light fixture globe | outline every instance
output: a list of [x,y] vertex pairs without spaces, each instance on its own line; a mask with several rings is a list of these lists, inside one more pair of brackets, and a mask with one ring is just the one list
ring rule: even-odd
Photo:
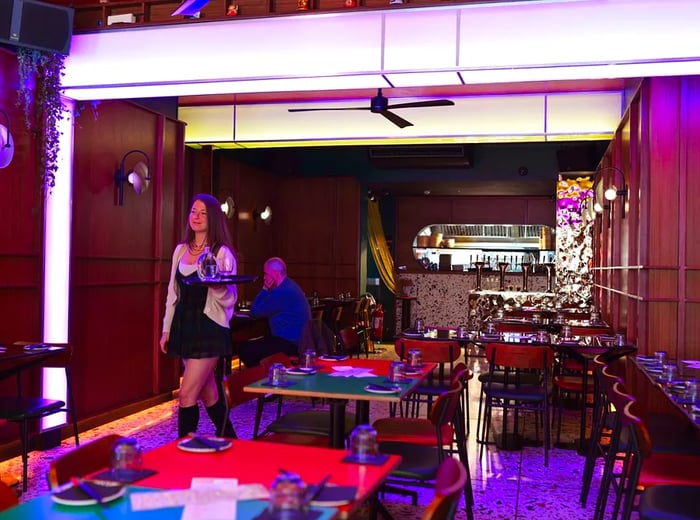
[[[118,205],[122,207],[123,203],[124,182],[127,182],[132,185],[135,192],[139,195],[147,191],[151,180],[150,173],[150,160],[147,154],[143,150],[135,149],[127,152],[121,159],[119,168],[114,175],[114,181],[118,191]],[[125,168],[126,160],[130,154],[142,154],[146,161],[138,161],[131,170],[125,173]]]
[[8,166],[12,160],[14,152],[14,144],[10,130],[10,120],[8,115],[4,110],[0,110],[0,114],[3,114],[6,120],[6,126],[1,124],[0,125],[0,169]]
[[604,194],[604,198],[609,201],[614,201],[617,197],[617,191],[618,191],[614,184],[612,186],[605,190]]

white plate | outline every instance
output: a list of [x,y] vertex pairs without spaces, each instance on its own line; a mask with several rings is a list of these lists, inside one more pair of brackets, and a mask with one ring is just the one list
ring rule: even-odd
[[39,352],[48,350],[50,347],[50,345],[38,344],[33,344],[29,345],[26,345],[23,347],[25,351],[34,352]]
[[368,385],[364,387],[364,390],[371,393],[384,394],[394,394],[398,393],[400,389],[389,389],[373,388],[372,386]]
[[[98,504],[96,500],[92,498],[72,498],[74,493],[85,496],[82,491],[78,491],[72,485],[51,495],[53,501],[60,504],[72,506],[86,506]],[[105,503],[113,501],[124,495],[127,488],[120,484],[108,485],[104,483],[99,484],[92,482],[87,483],[94,489],[99,492],[102,497],[102,502]],[[113,487],[113,491],[108,490]]]
[[286,373],[292,375],[312,375],[318,372],[314,369],[292,368],[294,369],[286,369]]
[[319,356],[318,358],[319,360],[335,362],[344,361],[348,359],[348,356],[344,355],[340,356]]
[[226,439],[215,437],[203,437],[209,440],[221,443],[221,445],[217,450],[211,447],[199,446],[195,445],[189,446],[186,444],[190,442],[194,439],[185,439],[179,442],[177,446],[180,449],[187,452],[200,453],[212,453],[225,450],[232,446],[232,442]]

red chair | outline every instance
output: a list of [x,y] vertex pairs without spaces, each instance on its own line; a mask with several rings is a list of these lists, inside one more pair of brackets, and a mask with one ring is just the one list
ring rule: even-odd
[[83,444],[51,461],[47,477],[49,488],[54,489],[69,482],[72,477],[84,477],[110,465],[114,444],[123,436],[116,434],[109,434],[85,444]]
[[400,338],[395,341],[395,351],[401,360],[405,361],[408,356],[408,352],[412,350],[418,350],[421,354],[422,361],[426,363],[438,363],[437,374],[433,372],[410,394],[408,402],[411,406],[410,415],[416,417],[419,413],[420,404],[426,404],[426,418],[430,412],[433,400],[439,395],[450,389],[451,384],[449,377],[454,371],[454,364],[461,354],[461,349],[458,342],[453,340],[411,339]]
[[497,333],[536,333],[538,329],[537,325],[533,323],[501,322],[494,322]]
[[0,512],[15,506],[19,503],[17,492],[6,484],[0,480]]
[[440,520],[454,518],[459,500],[468,478],[467,471],[464,465],[454,458],[446,458],[440,466],[437,473],[435,481],[435,496],[424,512],[421,520]]
[[[493,408],[503,408],[502,429],[503,439],[507,439],[507,411],[513,409],[515,426],[517,426],[519,411],[532,411],[543,416],[544,434],[544,456],[545,466],[548,467],[550,438],[549,429],[549,376],[553,361],[553,350],[547,346],[540,346],[498,343],[490,343],[486,345],[485,351],[489,364],[489,373],[482,387],[484,396],[484,411],[481,452],[482,456],[489,433]],[[536,435],[538,435],[537,425],[539,417],[535,417]],[[500,367],[503,373],[497,372],[496,367]]]

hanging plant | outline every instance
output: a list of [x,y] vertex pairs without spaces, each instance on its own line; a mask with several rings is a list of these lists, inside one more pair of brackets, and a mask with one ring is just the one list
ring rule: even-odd
[[49,193],[55,185],[55,175],[58,168],[57,162],[61,133],[58,129],[58,123],[64,118],[64,108],[61,101],[61,80],[64,74],[65,55],[26,48],[17,48],[19,82],[17,105],[23,109],[25,125],[36,143],[37,159],[37,171],[40,178],[42,189]]

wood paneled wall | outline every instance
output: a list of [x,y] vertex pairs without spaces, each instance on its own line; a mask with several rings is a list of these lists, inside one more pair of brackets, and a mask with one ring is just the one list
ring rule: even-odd
[[395,261],[397,266],[405,265],[409,270],[419,269],[413,253],[412,246],[415,236],[423,227],[433,224],[538,224],[554,227],[556,221],[554,197],[515,197],[463,196],[461,197],[398,197],[396,203],[395,238]]
[[[356,178],[340,176],[290,176],[237,161],[232,154],[221,152],[215,154],[214,164],[215,194],[221,201],[232,195],[236,204],[236,216],[230,221],[230,228],[239,257],[239,272],[247,274],[256,274],[261,276],[256,283],[239,286],[239,299],[253,300],[259,289],[262,281],[262,267],[266,259],[272,256],[280,256],[288,264],[288,275],[297,282],[307,294],[334,295],[348,291],[357,296],[359,289],[360,224],[359,220],[360,188]],[[272,218],[269,225],[253,218],[254,213],[268,205],[272,208]],[[194,150],[187,153],[200,153]]]
[[599,220],[595,239],[597,296],[605,314],[615,328],[626,332],[629,339],[636,342],[642,354],[666,349],[672,359],[700,358],[700,251],[698,231],[700,208],[696,202],[700,193],[700,77],[649,78],[644,81],[619,128],[602,164],[616,166],[626,173],[629,186],[629,197],[626,215],[622,218],[618,200],[611,206],[609,226],[607,213]]

